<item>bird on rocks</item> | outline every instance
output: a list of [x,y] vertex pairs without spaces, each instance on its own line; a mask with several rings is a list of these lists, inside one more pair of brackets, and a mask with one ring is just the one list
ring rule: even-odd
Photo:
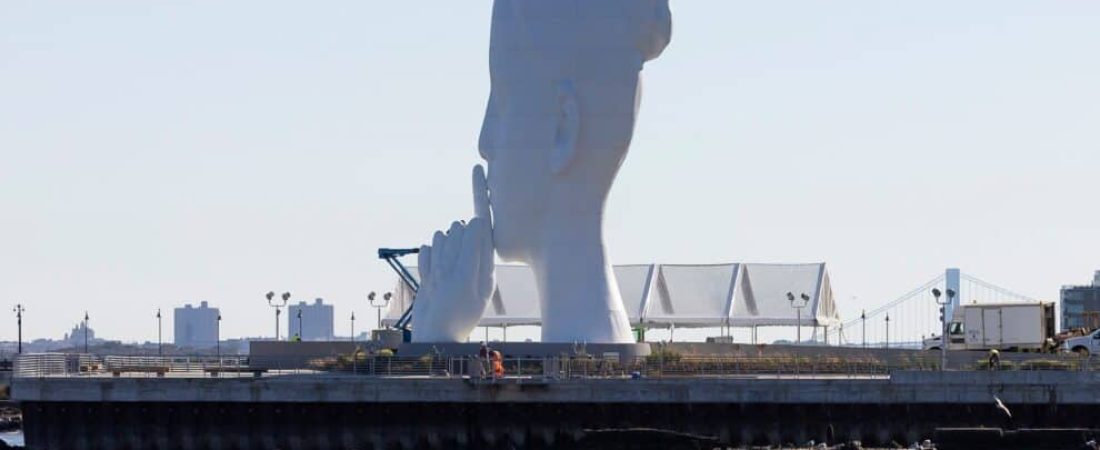
[[995,401],[997,409],[998,409],[1005,413],[1008,418],[1012,418],[1012,415],[1010,411],[1001,400],[995,394],[993,397]]

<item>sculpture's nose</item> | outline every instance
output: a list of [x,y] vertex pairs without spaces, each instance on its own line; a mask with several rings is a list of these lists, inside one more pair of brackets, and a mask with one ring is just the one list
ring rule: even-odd
[[486,161],[490,162],[495,151],[496,142],[497,116],[492,95],[490,95],[490,99],[486,111],[479,137],[478,148],[480,156]]

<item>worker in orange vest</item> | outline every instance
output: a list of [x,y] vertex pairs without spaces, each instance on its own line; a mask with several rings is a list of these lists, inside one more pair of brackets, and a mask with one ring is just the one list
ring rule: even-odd
[[496,378],[502,378],[504,375],[503,361],[502,354],[498,351],[491,351],[491,360],[493,376]]

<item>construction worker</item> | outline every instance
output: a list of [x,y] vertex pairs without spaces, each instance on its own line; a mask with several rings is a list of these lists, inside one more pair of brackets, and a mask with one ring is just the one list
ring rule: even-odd
[[502,378],[504,375],[504,371],[502,354],[498,351],[491,351],[492,370],[494,378]]
[[996,349],[990,349],[988,359],[989,370],[1000,370],[1000,362],[999,351]]
[[300,338],[299,334],[295,333],[292,338],[291,341],[294,342],[301,342],[301,336]]
[[481,378],[487,378],[490,370],[490,360],[491,350],[483,340],[480,345],[478,356],[478,364],[479,374]]

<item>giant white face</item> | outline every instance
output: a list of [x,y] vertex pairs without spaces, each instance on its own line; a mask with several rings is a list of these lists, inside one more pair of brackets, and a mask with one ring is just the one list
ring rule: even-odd
[[478,148],[488,163],[488,178],[494,221],[493,241],[498,254],[505,260],[531,262],[541,245],[545,230],[575,217],[600,217],[608,191],[630,145],[640,94],[639,75],[644,62],[657,56],[670,41],[671,23],[667,0],[496,0],[494,4],[490,49],[491,91]]

